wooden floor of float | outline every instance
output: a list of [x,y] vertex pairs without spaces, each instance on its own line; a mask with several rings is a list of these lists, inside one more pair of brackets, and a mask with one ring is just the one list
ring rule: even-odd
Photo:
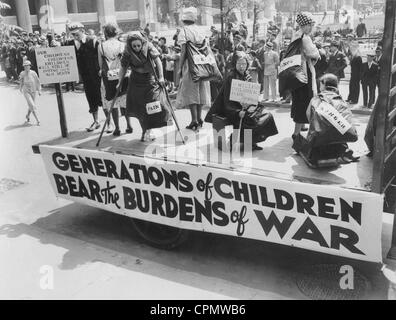
[[[265,148],[261,151],[255,151],[247,155],[234,154],[232,158],[216,149],[213,142],[213,137],[211,124],[207,123],[196,133],[184,128],[189,119],[189,110],[177,110],[176,114],[182,128],[181,131],[187,143],[183,145],[174,125],[166,128],[154,129],[157,139],[152,142],[140,142],[141,130],[134,118],[133,122],[134,132],[116,137],[111,134],[105,133],[99,147],[95,147],[100,132],[88,133],[83,130],[70,133],[68,138],[60,138],[41,143],[43,145],[56,145],[81,149],[98,150],[114,153],[118,153],[157,158],[165,158],[170,161],[198,164],[231,170],[246,172],[257,175],[273,177],[285,180],[319,184],[336,185],[343,187],[370,191],[373,164],[372,160],[364,155],[368,151],[363,139],[368,117],[365,116],[354,115],[354,121],[359,134],[359,140],[348,145],[357,154],[361,155],[360,161],[336,167],[316,169],[309,168],[301,157],[295,153],[291,147],[292,143],[291,135],[294,127],[287,110],[271,108],[279,131],[278,135],[269,138],[259,145]],[[124,125],[124,119],[120,118],[120,123]],[[231,132],[231,127],[226,130]],[[222,160],[218,161],[221,154]]]

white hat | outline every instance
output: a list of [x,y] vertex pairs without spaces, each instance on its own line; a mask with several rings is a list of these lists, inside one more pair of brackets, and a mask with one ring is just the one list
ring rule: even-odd
[[184,21],[191,21],[195,22],[197,19],[197,9],[194,7],[183,8],[182,16],[181,20]]

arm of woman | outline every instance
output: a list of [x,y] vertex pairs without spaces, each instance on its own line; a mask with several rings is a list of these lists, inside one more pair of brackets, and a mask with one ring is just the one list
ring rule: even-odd
[[162,86],[166,85],[165,84],[165,82],[163,72],[163,67],[162,62],[159,56],[157,57],[156,57],[154,61],[156,65],[158,72],[159,81]]
[[102,45],[98,46],[98,62],[100,70],[99,71],[99,76],[101,76],[103,61],[101,46]]
[[182,44],[181,47],[181,51],[179,61],[179,68],[178,72],[179,74],[179,78],[183,77],[182,76],[182,71],[184,63],[186,59],[186,44]]
[[241,104],[237,102],[229,100],[230,96],[232,79],[230,76],[226,81],[223,94],[224,94],[223,98],[224,104],[224,112],[227,118],[234,124],[239,123],[240,118],[244,117],[245,112],[241,110],[243,109]]

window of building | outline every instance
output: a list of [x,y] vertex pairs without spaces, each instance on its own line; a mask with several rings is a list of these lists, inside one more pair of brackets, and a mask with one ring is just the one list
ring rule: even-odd
[[97,12],[97,4],[96,0],[79,0],[77,1],[78,5],[78,13],[90,13]]
[[36,0],[28,0],[28,2],[31,16],[32,15],[36,15],[38,13],[37,8],[36,6],[37,2]]
[[138,1],[122,0],[114,0],[115,10],[118,11],[138,11]]

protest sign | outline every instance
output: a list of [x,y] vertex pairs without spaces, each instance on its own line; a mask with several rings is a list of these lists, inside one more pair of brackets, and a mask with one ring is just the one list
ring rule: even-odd
[[52,186],[57,196],[134,218],[190,230],[195,230],[271,242],[310,250],[362,260],[376,262],[381,262],[381,236],[383,196],[379,194],[334,186],[295,182],[240,172],[236,174],[230,170],[159,160],[153,165],[146,161],[144,157],[117,154],[103,151],[75,149],[66,147],[40,146],[46,169]]
[[257,105],[258,101],[259,101],[260,89],[261,88],[260,84],[252,82],[244,81],[233,79],[231,85],[230,100],[242,103]]
[[77,63],[74,46],[63,46],[59,47],[39,48],[35,48],[38,69],[40,80],[42,84],[46,84],[79,81]]

